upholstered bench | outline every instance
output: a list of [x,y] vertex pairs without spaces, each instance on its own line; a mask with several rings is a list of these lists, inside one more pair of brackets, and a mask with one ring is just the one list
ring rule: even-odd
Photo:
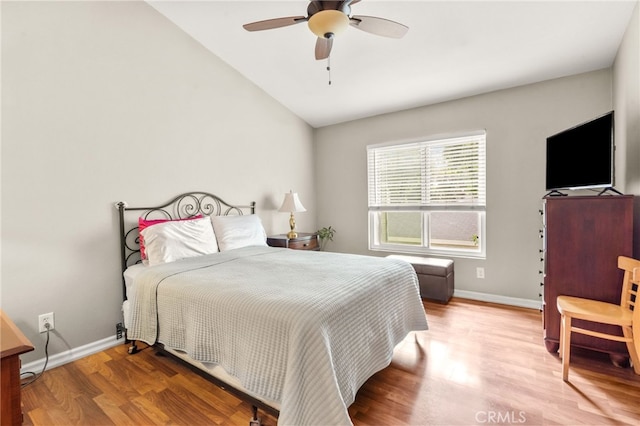
[[454,290],[454,261],[449,259],[429,258],[416,256],[394,255],[388,255],[389,258],[401,259],[411,263],[418,277],[421,297],[427,299],[446,304],[452,297]]

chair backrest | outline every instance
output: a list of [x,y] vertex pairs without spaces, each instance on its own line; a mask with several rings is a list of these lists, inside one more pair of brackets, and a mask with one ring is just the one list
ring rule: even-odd
[[632,328],[633,338],[636,350],[636,353],[640,354],[640,301],[636,307],[635,302],[637,299],[640,288],[640,267],[634,267],[632,274],[631,283],[632,287],[631,288],[633,296],[634,307],[633,312]]
[[[624,256],[618,256],[618,268],[624,270],[624,274],[623,281],[620,306],[636,311],[634,308],[638,292],[638,283],[640,280],[640,260],[639,260]],[[640,312],[640,301],[639,304],[639,308],[636,312]]]
[[637,354],[640,354],[640,301],[636,304],[638,297],[640,286],[640,260],[635,259],[623,256],[619,256],[618,261],[618,267],[625,271],[624,274],[621,299],[621,306],[625,307],[633,311],[632,327],[633,339]]

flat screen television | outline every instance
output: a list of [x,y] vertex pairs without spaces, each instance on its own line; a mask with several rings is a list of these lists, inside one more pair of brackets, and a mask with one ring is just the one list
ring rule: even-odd
[[598,188],[612,188],[614,184],[614,112],[612,111],[604,115],[551,136],[546,139],[546,189],[550,191]]

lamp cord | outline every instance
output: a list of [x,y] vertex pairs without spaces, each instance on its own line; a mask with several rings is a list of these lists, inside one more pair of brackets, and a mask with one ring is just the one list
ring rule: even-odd
[[328,56],[327,59],[327,66],[326,68],[328,72],[328,77],[329,77],[328,81],[328,85],[330,85],[332,84],[331,79],[331,71],[330,60],[330,56]]
[[49,359],[48,348],[50,333],[49,328],[49,324],[46,324],[46,332],[45,355],[45,362],[41,372],[37,374],[33,372],[25,372],[20,375],[29,375],[32,377],[28,381],[27,378],[21,379],[21,387],[24,387],[33,383],[40,378],[46,369]]

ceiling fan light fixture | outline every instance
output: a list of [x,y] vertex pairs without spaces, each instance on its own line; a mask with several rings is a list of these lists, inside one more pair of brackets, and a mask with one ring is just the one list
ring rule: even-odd
[[337,10],[322,10],[312,15],[308,20],[308,25],[311,31],[318,37],[325,38],[329,38],[329,35],[336,35],[344,31],[349,25],[349,17],[344,13]]

